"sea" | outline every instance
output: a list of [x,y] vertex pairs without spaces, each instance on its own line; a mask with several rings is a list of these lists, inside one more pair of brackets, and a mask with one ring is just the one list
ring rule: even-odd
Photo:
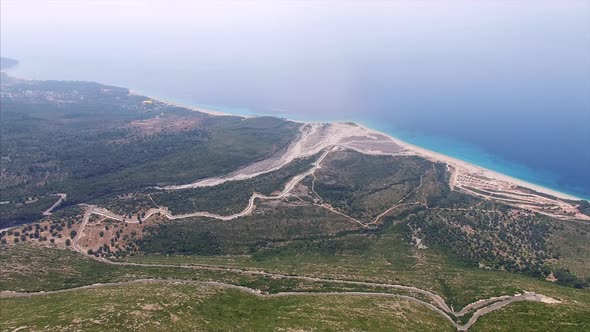
[[[256,6],[240,3],[197,4],[195,8],[146,8],[135,2],[124,8],[111,8],[119,2],[96,3],[87,17],[63,17],[60,23],[43,22],[39,16],[33,24],[2,23],[2,56],[18,59],[20,64],[7,72],[15,76],[33,79],[81,80],[127,87],[139,93],[172,101],[242,115],[270,115],[305,121],[354,121],[394,136],[412,144],[451,156],[520,179],[581,198],[590,199],[590,3],[586,1],[400,1],[383,2],[274,2]],[[139,16],[114,15],[94,18],[101,10],[113,12],[137,11]]]

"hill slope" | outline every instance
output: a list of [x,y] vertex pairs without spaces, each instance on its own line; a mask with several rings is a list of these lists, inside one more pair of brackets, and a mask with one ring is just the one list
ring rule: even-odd
[[537,193],[474,173],[467,167],[430,158],[383,135],[354,124],[304,124],[266,117],[216,116],[132,94],[126,89],[85,82],[23,81],[14,79],[3,82],[1,93],[2,166],[2,226],[20,225],[0,231],[0,301],[3,326],[15,329],[26,326],[41,330],[61,329],[214,330],[234,328],[251,331],[284,329],[371,330],[506,330],[517,325],[519,330],[582,330],[590,328],[588,222],[584,220],[584,204]]

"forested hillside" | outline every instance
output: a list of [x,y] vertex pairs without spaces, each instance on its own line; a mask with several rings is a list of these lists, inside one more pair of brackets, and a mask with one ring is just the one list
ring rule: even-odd
[[42,206],[28,206],[32,200],[39,200],[53,193],[68,193],[67,205],[87,202],[105,195],[116,195],[150,186],[187,183],[206,177],[228,173],[243,166],[268,157],[285,148],[296,137],[298,125],[281,119],[260,117],[247,119],[229,116],[218,117],[171,105],[130,93],[127,89],[86,82],[24,81],[11,79],[3,82],[1,89],[0,128],[2,132],[1,181],[3,208],[0,224],[5,225],[39,219],[42,211],[53,203],[47,202]]

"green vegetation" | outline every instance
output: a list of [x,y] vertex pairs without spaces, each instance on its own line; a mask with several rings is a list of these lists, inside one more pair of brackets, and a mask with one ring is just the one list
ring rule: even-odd
[[[129,94],[128,90],[91,83],[15,81],[2,86],[0,129],[2,133],[2,200],[0,226],[34,220],[57,199],[48,193],[68,192],[68,201],[42,224],[31,224],[0,233],[0,290],[29,291],[51,291],[100,283],[129,281],[146,278],[225,282],[267,292],[303,291],[316,292],[344,291],[387,292],[408,296],[410,292],[372,285],[350,285],[343,279],[413,286],[439,294],[456,309],[480,299],[526,291],[537,292],[563,301],[558,305],[519,303],[485,316],[472,329],[487,330],[506,328],[509,321],[519,330],[590,329],[588,289],[590,245],[589,223],[562,221],[451,191],[446,166],[416,157],[370,156],[347,150],[330,153],[314,176],[309,176],[291,192],[297,195],[278,200],[257,200],[252,215],[226,221],[203,218],[168,220],[155,215],[124,236],[125,253],[118,251],[116,264],[95,261],[75,252],[52,247],[72,247],[82,211],[77,203],[97,204],[118,213],[142,212],[157,205],[168,206],[174,215],[201,210],[225,215],[242,211],[254,191],[271,196],[294,176],[308,170],[318,155],[295,161],[280,169],[248,180],[228,182],[218,186],[175,191],[159,191],[150,187],[184,183],[225,174],[283,151],[297,134],[298,124],[275,118],[214,117]],[[149,285],[134,283],[24,298],[1,299],[3,327],[66,330],[155,330],[163,326],[180,330],[279,330],[283,329],[372,330],[440,330],[451,326],[443,318],[421,306],[402,300],[343,296],[286,296],[267,298],[209,285],[160,281]],[[87,252],[99,256],[119,239],[119,229],[130,225],[108,221],[85,231],[102,241]],[[339,279],[339,282],[296,279],[293,275]],[[243,271],[246,269],[282,274],[278,277]],[[545,280],[549,275],[558,279],[553,283]],[[363,228],[355,219],[371,224]]]
[[101,207],[103,207],[115,213],[123,215],[140,211],[144,212],[149,209],[157,207],[150,198],[149,194],[150,190],[148,188],[143,190],[139,190],[132,193],[120,195],[106,195],[91,201],[91,203]]
[[97,283],[126,280],[120,268],[108,265],[83,257],[79,254],[71,251],[36,247],[24,245],[20,245],[9,248],[4,248],[0,252],[0,268],[3,272],[0,276],[0,289],[31,291],[64,289]]
[[301,280],[285,279],[278,279],[266,276],[243,274],[238,272],[219,269],[197,269],[176,267],[116,265],[99,262],[68,250],[36,247],[21,244],[4,249],[0,253],[0,266],[3,272],[0,276],[0,290],[7,290],[25,292],[49,291],[67,289],[99,283],[126,282],[141,279],[164,279],[206,281],[218,281],[260,290],[271,293],[287,291],[308,291],[312,292],[323,291],[374,291],[399,293],[397,291],[379,288],[341,284],[332,282],[313,282]]
[[485,331],[566,331],[576,332],[590,329],[590,312],[588,308],[590,301],[590,293],[586,292],[585,294],[581,294],[579,299],[568,303],[564,305],[545,305],[541,303],[532,303],[524,302],[511,304],[491,314],[480,317],[479,321],[469,330],[474,332]]
[[[54,245],[56,240],[58,241],[65,235],[73,239],[76,233],[73,229],[74,224],[80,222],[82,211],[79,207],[68,207],[47,218],[45,223],[33,223],[11,228],[0,232],[0,244],[5,245],[13,243],[25,242],[29,242]],[[71,241],[65,241],[71,244]]]
[[175,214],[189,213],[196,211],[205,211],[225,215],[237,213],[241,211],[247,206],[249,199],[253,193],[257,192],[265,195],[270,195],[275,191],[280,191],[289,180],[296,175],[304,172],[312,167],[311,164],[319,157],[316,155],[311,157],[298,159],[279,169],[253,178],[241,181],[231,181],[216,186],[182,190],[176,191],[162,191],[152,192],[151,195],[157,204],[168,207]]
[[323,200],[339,210],[355,218],[368,222],[400,200],[419,186],[420,178],[428,169],[432,169],[432,163],[420,158],[412,157],[368,156],[352,151],[345,151],[330,154],[326,159],[316,175],[315,190]]
[[116,286],[29,298],[4,299],[0,300],[3,310],[3,327],[12,330],[20,326],[27,326],[33,329],[58,329],[62,331],[93,331],[116,330],[151,331],[162,329],[180,331],[234,331],[319,330],[362,330],[379,331],[404,330],[437,331],[453,331],[452,326],[442,317],[418,304],[398,299],[343,296],[300,296],[269,298],[262,298],[234,290],[205,285],[159,284],[134,284],[123,286]]
[[261,269],[266,271],[285,274],[291,274],[410,285],[433,291],[445,297],[456,309],[479,299],[525,291],[532,291],[559,298],[567,294],[580,294],[588,291],[561,286],[523,274],[481,269],[468,264],[443,248],[437,247],[417,250],[405,240],[408,229],[406,225],[398,224],[385,227],[382,232],[364,234],[348,234],[332,237],[286,241],[259,249],[249,255],[211,256],[134,255],[127,259],[132,262],[171,264],[207,264],[241,268]]
[[40,197],[30,200],[28,198],[18,201],[10,201],[7,203],[0,205],[0,220],[6,222],[0,223],[3,226],[9,226],[16,225],[33,221],[40,219],[42,216],[42,212],[54,204],[58,199],[58,197],[48,196]]
[[[378,314],[384,319],[398,321],[400,307],[379,304],[406,302],[401,300],[357,297],[287,297],[263,299],[244,293],[228,290],[221,291],[232,294],[220,300],[210,296],[200,301],[182,294],[208,294],[208,290],[219,290],[210,286],[199,291],[199,285],[167,284],[131,284],[28,298],[0,299],[0,304],[4,308],[2,322],[3,326],[24,325],[34,326],[61,325],[74,319],[81,318],[75,326],[93,329],[92,320],[100,320],[109,326],[131,326],[131,321],[117,319],[128,312],[140,316],[146,329],[156,322],[169,322],[170,313],[179,317],[175,305],[163,305],[169,301],[176,303],[187,298],[192,309],[184,305],[182,313],[192,316],[209,315],[214,328],[220,328],[226,319],[240,319],[246,329],[259,320],[247,312],[273,317],[273,313],[264,301],[272,301],[271,307],[297,312],[295,303],[315,311],[330,310],[331,316],[339,317],[340,324],[368,324],[366,320],[353,315],[349,321],[340,317],[346,313],[340,305],[345,305],[353,312],[372,312],[387,308],[387,313]],[[226,272],[167,267],[148,267],[108,265],[85,258],[75,252],[19,245],[0,252],[0,268],[6,272],[0,275],[0,289],[35,291],[69,288],[91,283],[133,280],[140,278],[169,278],[189,280],[215,280],[273,292],[284,291],[387,291],[383,289],[365,289],[336,283],[332,285],[285,280]],[[533,327],[543,330],[550,330],[555,321],[572,323],[572,329],[585,330],[590,324],[586,310],[590,301],[588,291],[563,287],[512,273],[477,270],[461,266],[424,249],[421,266],[408,269],[402,263],[389,272],[389,278],[400,273],[417,281],[410,283],[418,286],[427,282],[444,291],[444,296],[457,308],[475,299],[525,290],[533,291],[563,300],[560,305],[526,304],[526,310],[517,312],[537,322]],[[278,254],[253,263],[272,266],[276,269],[305,270],[319,276],[336,276],[340,278],[383,279],[384,268],[392,265],[376,263],[383,260],[383,256],[370,259],[378,248],[371,246],[362,250],[347,252],[346,260],[352,262],[347,266],[334,254],[319,254],[321,250]],[[412,313],[403,316],[414,323],[407,328],[426,329],[429,325]],[[446,320],[421,306],[415,307],[426,317],[439,318],[437,327],[446,326]],[[482,331],[492,324],[506,324],[512,320],[503,315],[503,309],[499,312],[504,322],[481,323]],[[33,315],[28,312],[34,308],[40,313],[61,312],[60,316],[40,314]],[[176,262],[174,257],[160,256],[168,265]],[[286,320],[284,326],[296,326],[294,321]],[[378,325],[366,325],[369,330],[379,330]],[[192,256],[184,259],[196,262],[200,258]],[[512,304],[505,308],[517,308],[522,304]],[[236,259],[236,263],[245,267],[244,261]],[[483,317],[496,317],[495,311]],[[472,327],[475,331],[480,325],[479,321]],[[390,246],[382,252],[392,252]],[[367,311],[361,310],[367,302]],[[359,257],[362,251],[368,255]]]
[[590,223],[570,221],[553,220],[554,227],[549,238],[550,246],[553,248],[558,259],[553,259],[548,262],[548,266],[561,270],[569,270],[580,278],[585,280],[586,282],[590,282],[590,264],[588,264],[588,257],[590,257],[590,242],[588,238],[590,235]]
[[139,250],[146,253],[167,254],[189,254],[208,255],[231,254],[246,254],[256,252],[264,248],[274,247],[300,239],[310,240],[332,236],[341,233],[358,229],[359,225],[346,218],[321,208],[295,203],[278,205],[275,201],[258,205],[255,215],[226,221],[198,218],[166,222],[147,228],[148,234],[138,241]]
[[[151,186],[192,182],[201,178],[225,174],[246,165],[266,158],[287,146],[297,133],[298,124],[275,118],[265,117],[243,119],[236,117],[216,117],[155,101],[144,105],[145,97],[130,94],[126,89],[85,82],[19,81],[9,85],[2,85],[0,128],[2,135],[2,200],[20,200],[29,196],[40,196],[56,192],[68,193],[68,205],[86,202],[109,195],[114,196]],[[12,219],[0,219],[1,225],[28,217],[9,204],[2,207]]]
[[405,219],[412,229],[412,234],[424,240],[430,245],[443,247],[476,266],[481,264],[487,267],[512,271],[522,271],[539,274],[546,259],[552,258],[546,240],[551,227],[550,218],[541,215],[527,214],[489,206],[476,209],[459,210],[453,209],[427,209],[411,215]]
[[578,204],[578,210],[582,213],[590,216],[590,202],[589,202],[585,200],[581,200],[581,201],[574,202]]

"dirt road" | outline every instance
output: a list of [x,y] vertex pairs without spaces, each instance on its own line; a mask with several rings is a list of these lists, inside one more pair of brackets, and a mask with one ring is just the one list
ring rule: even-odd
[[102,283],[61,290],[28,293],[4,291],[0,292],[0,298],[20,298],[38,296],[49,296],[57,294],[74,292],[82,290],[113,287],[125,285],[137,284],[156,283],[176,284],[185,285],[204,285],[225,288],[236,289],[253,295],[259,297],[279,297],[302,296],[352,296],[375,297],[390,297],[408,300],[422,305],[444,317],[459,331],[466,331],[476,322],[478,318],[488,313],[501,308],[511,303],[520,301],[547,302],[548,298],[542,295],[531,293],[518,294],[513,296],[505,296],[501,301],[493,303],[475,312],[469,321],[465,324],[459,324],[454,321],[451,315],[432,304],[410,296],[390,293],[376,292],[353,292],[349,291],[343,292],[288,292],[268,293],[255,289],[221,282],[209,281],[205,282],[201,281],[174,279],[139,279],[136,280],[112,283]]
[[58,206],[67,198],[67,194],[63,193],[57,193],[50,196],[59,196],[59,199],[50,207],[42,213],[45,216],[49,216],[53,213],[50,212],[52,211]]

